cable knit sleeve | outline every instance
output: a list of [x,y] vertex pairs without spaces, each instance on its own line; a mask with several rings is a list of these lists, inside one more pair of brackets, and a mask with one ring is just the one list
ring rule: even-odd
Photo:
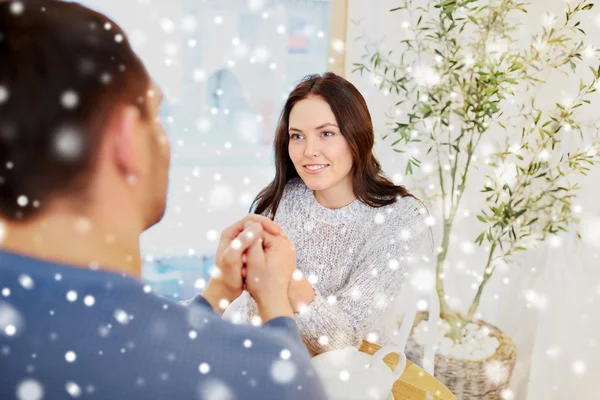
[[425,220],[417,201],[411,198],[401,199],[395,210],[368,241],[362,252],[358,254],[353,269],[345,286],[334,294],[326,298],[317,292],[314,301],[296,317],[297,323],[305,344],[313,355],[350,346],[358,347],[364,338],[371,332],[375,333],[393,304],[392,300],[399,294],[406,269],[406,259],[420,243],[427,230]]

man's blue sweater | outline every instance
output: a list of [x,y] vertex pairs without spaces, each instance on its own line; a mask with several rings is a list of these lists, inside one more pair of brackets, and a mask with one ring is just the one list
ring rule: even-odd
[[190,307],[184,308],[154,295],[147,286],[127,276],[58,264],[0,251],[0,399],[80,399],[248,400],[287,399],[318,400],[325,399],[323,388],[310,365],[309,356],[300,338],[294,321],[289,318],[278,318],[266,323],[261,329],[232,324],[221,319],[200,295]]

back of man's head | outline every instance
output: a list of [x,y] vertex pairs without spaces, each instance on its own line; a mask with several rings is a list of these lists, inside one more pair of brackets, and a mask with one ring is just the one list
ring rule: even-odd
[[122,30],[111,20],[78,4],[52,0],[30,0],[26,1],[0,1],[0,219],[15,220],[27,220],[44,210],[49,201],[60,196],[85,196],[90,176],[94,169],[105,126],[116,104],[131,104],[139,108],[142,118],[148,118],[147,104],[144,100],[151,83],[144,66],[132,50]]

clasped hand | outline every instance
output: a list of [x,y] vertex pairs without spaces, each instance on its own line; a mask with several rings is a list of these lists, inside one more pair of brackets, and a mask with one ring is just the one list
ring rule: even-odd
[[218,313],[222,313],[230,303],[241,295],[245,288],[257,303],[262,321],[284,316],[291,317],[305,305],[311,302],[315,295],[314,290],[308,281],[298,272],[294,274],[296,270],[296,255],[294,245],[275,222],[260,215],[250,214],[223,231],[217,250],[216,259],[217,269],[203,294],[206,299]]

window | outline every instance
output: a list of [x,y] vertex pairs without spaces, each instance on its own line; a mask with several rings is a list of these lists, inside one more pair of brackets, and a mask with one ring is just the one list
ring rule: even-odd
[[189,298],[203,288],[201,279],[208,280],[221,230],[246,214],[254,197],[274,177],[271,146],[278,117],[289,92],[304,76],[343,66],[343,54],[330,55],[330,18],[332,5],[346,2],[322,0],[173,0],[167,2],[110,0],[89,0],[82,3],[107,14],[125,29],[132,44],[165,94],[166,101],[161,113],[172,143],[172,161],[166,218],[142,236],[142,252],[145,258],[143,276],[159,295],[177,298]]

